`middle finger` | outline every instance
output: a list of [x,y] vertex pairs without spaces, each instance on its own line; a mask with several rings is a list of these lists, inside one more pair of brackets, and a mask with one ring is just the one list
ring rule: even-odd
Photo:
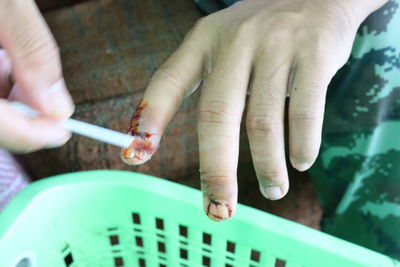
[[231,46],[230,48],[222,49],[216,58],[211,73],[204,83],[203,90],[199,105],[199,123],[198,127],[199,139],[200,165],[201,184],[203,193],[203,203],[206,214],[212,219],[216,221],[224,220],[230,218],[234,212],[237,200],[237,187],[236,174],[237,168],[239,147],[240,125],[242,115],[245,103],[247,89],[251,67],[251,60],[250,51]]

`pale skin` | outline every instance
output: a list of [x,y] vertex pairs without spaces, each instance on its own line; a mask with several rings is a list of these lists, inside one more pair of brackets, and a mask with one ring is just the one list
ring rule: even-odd
[[[70,133],[57,125],[58,120],[69,117],[73,113],[74,107],[72,100],[66,88],[63,78],[58,48],[53,37],[33,0],[0,0],[0,147],[14,152],[29,152],[44,148],[56,147],[64,144],[70,137]],[[21,101],[40,111],[43,115],[34,119],[24,117],[13,109],[10,105],[10,101]]]
[[[301,172],[311,168],[319,152],[327,87],[335,73],[345,64],[349,56],[358,27],[367,16],[387,2],[386,0],[246,0],[201,19],[188,34],[180,46],[154,74],[142,100],[140,114],[136,114],[134,122],[136,131],[128,131],[140,139],[142,145],[130,147],[122,156],[123,160],[132,165],[141,164],[149,160],[156,149],[165,128],[174,115],[184,97],[190,93],[195,85],[202,81],[198,126],[201,186],[205,213],[213,220],[220,221],[230,218],[235,213],[237,198],[237,179],[236,174],[238,161],[240,124],[245,106],[247,107],[246,124],[253,161],[261,192],[267,199],[276,200],[281,198],[288,192],[289,186],[284,147],[284,130],[285,100],[289,97],[288,117],[289,121],[289,155],[292,166]],[[146,139],[142,133],[150,133],[152,139]],[[143,151],[144,144],[153,148]]]
[[[247,106],[246,122],[254,165],[262,194],[269,199],[281,199],[287,192],[289,186],[284,151],[284,129],[283,124],[285,100],[289,95],[289,145],[291,164],[300,171],[306,171],[314,162],[319,150],[326,92],[327,87],[332,77],[348,58],[358,25],[371,13],[388,1],[385,0],[246,0],[226,9],[201,19],[190,32],[180,46],[159,69],[153,76],[139,107],[140,113],[135,115],[129,133],[138,137],[133,145],[121,155],[127,164],[141,164],[149,160],[155,151],[166,126],[173,116],[184,98],[202,81],[198,128],[199,140],[201,185],[203,190],[205,211],[211,219],[218,221],[230,218],[235,213],[237,198],[236,173],[239,149],[239,130],[244,107]],[[69,138],[71,134],[57,125],[57,120],[69,117],[75,108],[64,83],[57,45],[33,0],[0,0],[0,148],[18,152],[26,152],[63,145]],[[40,111],[43,115],[34,119],[24,117],[11,108],[9,100],[22,101]]]

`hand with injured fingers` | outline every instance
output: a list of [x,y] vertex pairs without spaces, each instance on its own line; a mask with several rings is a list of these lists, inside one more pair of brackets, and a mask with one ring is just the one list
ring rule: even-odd
[[[59,118],[67,118],[73,113],[74,107],[72,100],[65,86],[62,73],[58,49],[53,37],[33,0],[0,0],[0,147],[16,152],[28,152],[44,148],[59,146],[65,143],[70,138],[70,133],[56,124]],[[34,119],[25,117],[12,108],[9,101],[20,101],[40,111],[43,115]]]
[[386,2],[386,0],[248,0],[239,2],[231,7],[201,19],[188,34],[181,45],[154,74],[142,101],[133,116],[128,132],[138,137],[130,147],[122,151],[122,159],[129,164],[141,164],[148,160],[156,150],[164,129],[175,113],[184,97],[190,94],[193,87],[202,82],[198,126],[201,184],[204,200],[204,209],[211,219],[218,221],[230,218],[235,211],[237,199],[237,187],[236,174],[238,161],[240,125],[244,109],[247,104],[246,123],[253,161],[262,194],[270,200],[280,199],[287,193],[289,185],[285,159],[284,132],[285,103],[288,96],[289,142],[290,160],[293,167],[300,171],[305,171],[314,163],[319,151],[327,86],[334,75],[348,60],[358,27],[367,16]]

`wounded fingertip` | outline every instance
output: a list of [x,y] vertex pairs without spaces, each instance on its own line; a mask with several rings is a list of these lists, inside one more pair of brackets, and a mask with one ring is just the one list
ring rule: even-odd
[[207,198],[206,198],[204,202],[205,206],[205,212],[208,217],[213,220],[217,222],[220,222],[228,219],[231,218],[234,212],[234,208],[227,201],[221,200],[214,200]]
[[157,148],[158,140],[156,135],[145,132],[141,133],[134,134],[135,137],[130,146],[121,150],[121,158],[123,162],[129,165],[139,165],[144,163],[151,159],[152,156],[155,152]]
[[145,158],[139,158],[139,159],[135,157],[126,157],[124,154],[124,152],[121,152],[121,160],[128,165],[134,166],[136,165],[140,165],[145,163],[152,158],[150,157],[152,156]]

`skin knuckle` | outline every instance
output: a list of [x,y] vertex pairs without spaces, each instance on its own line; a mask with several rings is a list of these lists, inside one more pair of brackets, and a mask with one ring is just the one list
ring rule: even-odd
[[[304,20],[305,20],[304,16],[298,13],[299,12],[288,11],[284,11],[286,12],[282,12],[282,16],[280,16],[284,19],[286,28],[291,29],[297,29],[302,25],[304,24]],[[278,26],[280,25],[275,25]]]
[[152,82],[157,82],[168,83],[173,87],[181,88],[182,84],[182,78],[179,73],[174,67],[167,64],[165,64],[159,68],[154,74],[152,77]]
[[213,24],[210,22],[212,18],[210,14],[209,16],[203,17],[196,21],[194,25],[188,35],[187,35],[188,37],[200,35],[200,36],[204,36],[204,34],[208,32],[209,33],[212,28],[210,25]]
[[48,54],[51,56],[58,55],[59,53],[59,49],[55,41],[52,37],[48,36],[47,33],[38,33],[28,25],[22,30],[14,37],[18,45],[17,49],[17,53],[24,57],[31,56],[35,54],[45,55]]
[[257,114],[249,113],[247,117],[246,124],[247,130],[250,136],[259,136],[263,137],[268,136],[275,136],[281,133],[282,122],[281,121],[277,121],[277,119],[266,113],[261,113]]
[[237,37],[240,38],[247,38],[251,32],[252,32],[257,28],[258,22],[256,18],[249,18],[242,21],[236,26],[236,30],[235,32]]
[[226,42],[232,46],[240,46],[244,44],[250,45],[249,44],[249,40],[251,40],[257,26],[257,22],[256,24],[255,21],[256,19],[251,18],[249,19],[245,19],[240,21],[236,21],[231,23],[222,31],[223,37],[223,38]]
[[304,25],[305,20],[303,15],[296,13],[298,12],[286,11],[280,11],[275,13],[275,15],[272,19],[268,21],[268,25],[272,26],[273,29],[277,29],[273,31],[276,32],[284,32],[290,34],[292,34],[297,31],[301,29],[301,25]]
[[320,12],[320,16],[323,17],[325,22],[321,27],[325,27],[330,34],[330,35],[342,41],[345,40],[349,40],[348,37],[355,35],[356,31],[359,26],[360,22],[363,20],[359,13],[355,10],[351,4],[347,4],[345,1],[330,0],[322,2],[320,2],[324,4],[319,4]]
[[[352,5],[343,1],[332,0],[328,1],[326,6],[325,4],[325,12],[328,17],[335,21],[340,21],[339,25],[343,34],[347,34],[347,32],[351,29],[357,28],[360,20],[360,16],[356,10],[354,9]],[[334,25],[338,25],[337,23]]]
[[283,29],[275,33],[276,32],[268,32],[263,35],[265,36],[260,37],[260,45],[261,49],[269,54],[275,54],[277,50],[278,51],[282,49],[282,47],[288,47],[287,39],[288,40],[292,39],[292,34],[291,30],[284,28]]
[[183,88],[184,84],[180,75],[178,71],[176,71],[174,67],[165,64],[157,70],[152,76],[149,88],[153,86],[157,87],[158,86],[168,87],[168,93],[162,95],[169,99],[165,99],[175,105],[179,105],[183,97],[182,93],[187,88]]
[[264,180],[268,180],[265,182],[266,184],[270,183],[276,185],[282,184],[284,180],[285,176],[285,172],[282,170],[274,168],[269,168],[265,166],[261,167],[257,167],[257,175],[259,179]]
[[306,105],[298,105],[294,110],[290,112],[289,117],[291,121],[300,122],[309,122],[313,123],[320,120],[321,115],[322,115],[319,111],[319,110],[312,106]]
[[29,29],[26,29],[23,33],[16,36],[16,43],[18,44],[15,56],[20,59],[20,63],[22,61],[26,68],[31,68],[46,73],[53,72],[61,73],[61,68],[59,54],[59,48],[53,38],[48,36],[36,37],[31,36],[35,33],[31,33]]
[[223,101],[217,100],[210,100],[202,103],[201,107],[199,111],[199,122],[202,123],[215,124],[232,125],[234,126],[240,124],[240,116],[238,116],[230,106],[230,105]]
[[233,174],[232,171],[225,169],[213,170],[215,169],[211,169],[207,170],[204,170],[200,171],[200,175],[202,184],[206,185],[221,184],[230,184],[231,180]]
[[266,17],[264,14],[262,23],[265,36],[264,40],[268,41],[274,44],[286,44],[288,40],[300,40],[304,36],[309,36],[309,30],[304,30],[303,26],[306,22],[306,18],[302,15],[296,12],[288,11],[276,11],[273,16]]

